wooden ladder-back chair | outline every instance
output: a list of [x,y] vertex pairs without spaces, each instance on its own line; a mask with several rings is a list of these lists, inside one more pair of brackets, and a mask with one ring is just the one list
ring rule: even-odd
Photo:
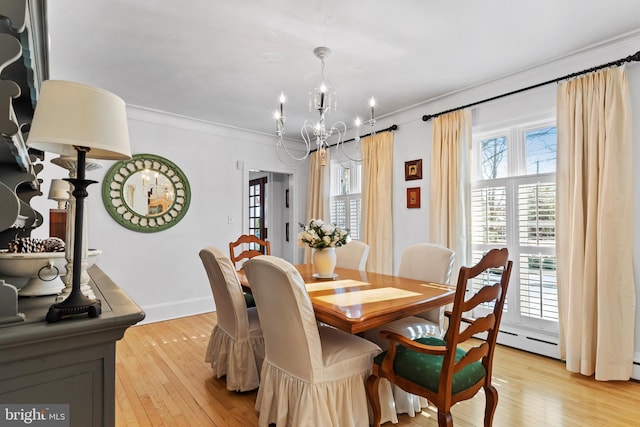
[[[230,260],[233,264],[235,269],[239,271],[245,261],[259,255],[270,255],[270,245],[269,241],[259,239],[256,235],[241,235],[236,241],[229,243]],[[255,307],[255,301],[252,295],[248,290],[244,290],[243,293],[247,307]],[[236,251],[239,246],[241,251],[236,256]]]
[[[241,261],[252,258],[259,255],[270,255],[270,241],[262,240],[254,235],[241,235],[236,241],[229,243],[230,258],[237,271],[241,268]],[[242,250],[236,256],[236,251],[239,246]],[[255,248],[257,244],[258,249]]]
[[[422,396],[438,408],[438,426],[454,426],[450,410],[455,403],[472,398],[482,387],[485,391],[486,401],[484,420],[485,427],[491,426],[499,395],[491,382],[493,356],[512,266],[507,249],[492,249],[474,267],[461,267],[452,311],[445,313],[449,320],[449,326],[444,339],[433,337],[420,338],[415,341],[393,332],[381,331],[381,336],[389,341],[388,350],[375,357],[371,376],[367,379],[367,392],[373,411],[373,427],[380,426],[380,403],[378,395],[378,382],[382,377],[410,393]],[[465,300],[468,281],[477,277],[485,285],[470,298]],[[462,315],[481,305],[493,308],[488,315],[473,319]],[[465,351],[457,346],[476,335],[486,333],[486,340],[481,340]],[[494,278],[499,278],[499,282],[491,284]]]

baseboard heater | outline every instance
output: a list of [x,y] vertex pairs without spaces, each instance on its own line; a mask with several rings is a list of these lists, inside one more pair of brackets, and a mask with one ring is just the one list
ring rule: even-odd
[[[525,338],[529,340],[538,342],[555,346],[559,345],[558,344],[553,342],[533,337],[525,336]],[[499,333],[517,337],[520,335],[518,334],[513,332],[501,330],[499,330]]]

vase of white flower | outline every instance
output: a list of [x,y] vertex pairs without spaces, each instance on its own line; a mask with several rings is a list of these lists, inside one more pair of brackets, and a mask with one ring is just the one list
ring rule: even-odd
[[350,241],[350,237],[346,231],[334,225],[318,219],[311,219],[307,225],[301,225],[303,231],[298,234],[298,244],[301,248],[307,246],[314,249],[313,259],[314,269],[318,277],[330,278],[334,276],[334,271],[336,263],[336,259],[335,248],[344,245]]

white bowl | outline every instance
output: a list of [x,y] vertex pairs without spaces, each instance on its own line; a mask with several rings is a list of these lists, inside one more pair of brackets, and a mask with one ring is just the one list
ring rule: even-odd
[[[0,251],[0,278],[18,288],[20,296],[37,296],[58,294],[65,286],[61,279],[66,273],[66,263],[65,252],[14,253],[10,253],[6,251]],[[94,263],[101,250],[95,249],[88,249],[87,267]]]

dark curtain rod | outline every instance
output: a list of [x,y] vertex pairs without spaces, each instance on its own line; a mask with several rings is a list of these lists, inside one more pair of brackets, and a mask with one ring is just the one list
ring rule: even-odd
[[459,107],[447,110],[434,114],[421,116],[423,121],[428,121],[431,119],[448,113],[475,106],[479,104],[491,101],[536,88],[546,85],[575,77],[612,66],[619,66],[625,63],[630,62],[640,61],[640,50],[634,54],[621,59],[598,66],[574,73],[570,74],[551,80],[520,89],[472,103]]
[[[384,129],[364,135],[360,136],[360,138],[362,138],[370,136],[375,133],[379,133],[383,132],[394,131],[398,129],[398,124],[394,124],[389,127]],[[343,143],[345,143],[350,142],[355,140],[355,138],[351,138],[351,139],[343,141]],[[310,150],[310,154],[318,150],[316,149],[312,149],[314,150]],[[337,145],[337,142],[336,144],[330,145],[329,144],[329,148],[333,147]]]

